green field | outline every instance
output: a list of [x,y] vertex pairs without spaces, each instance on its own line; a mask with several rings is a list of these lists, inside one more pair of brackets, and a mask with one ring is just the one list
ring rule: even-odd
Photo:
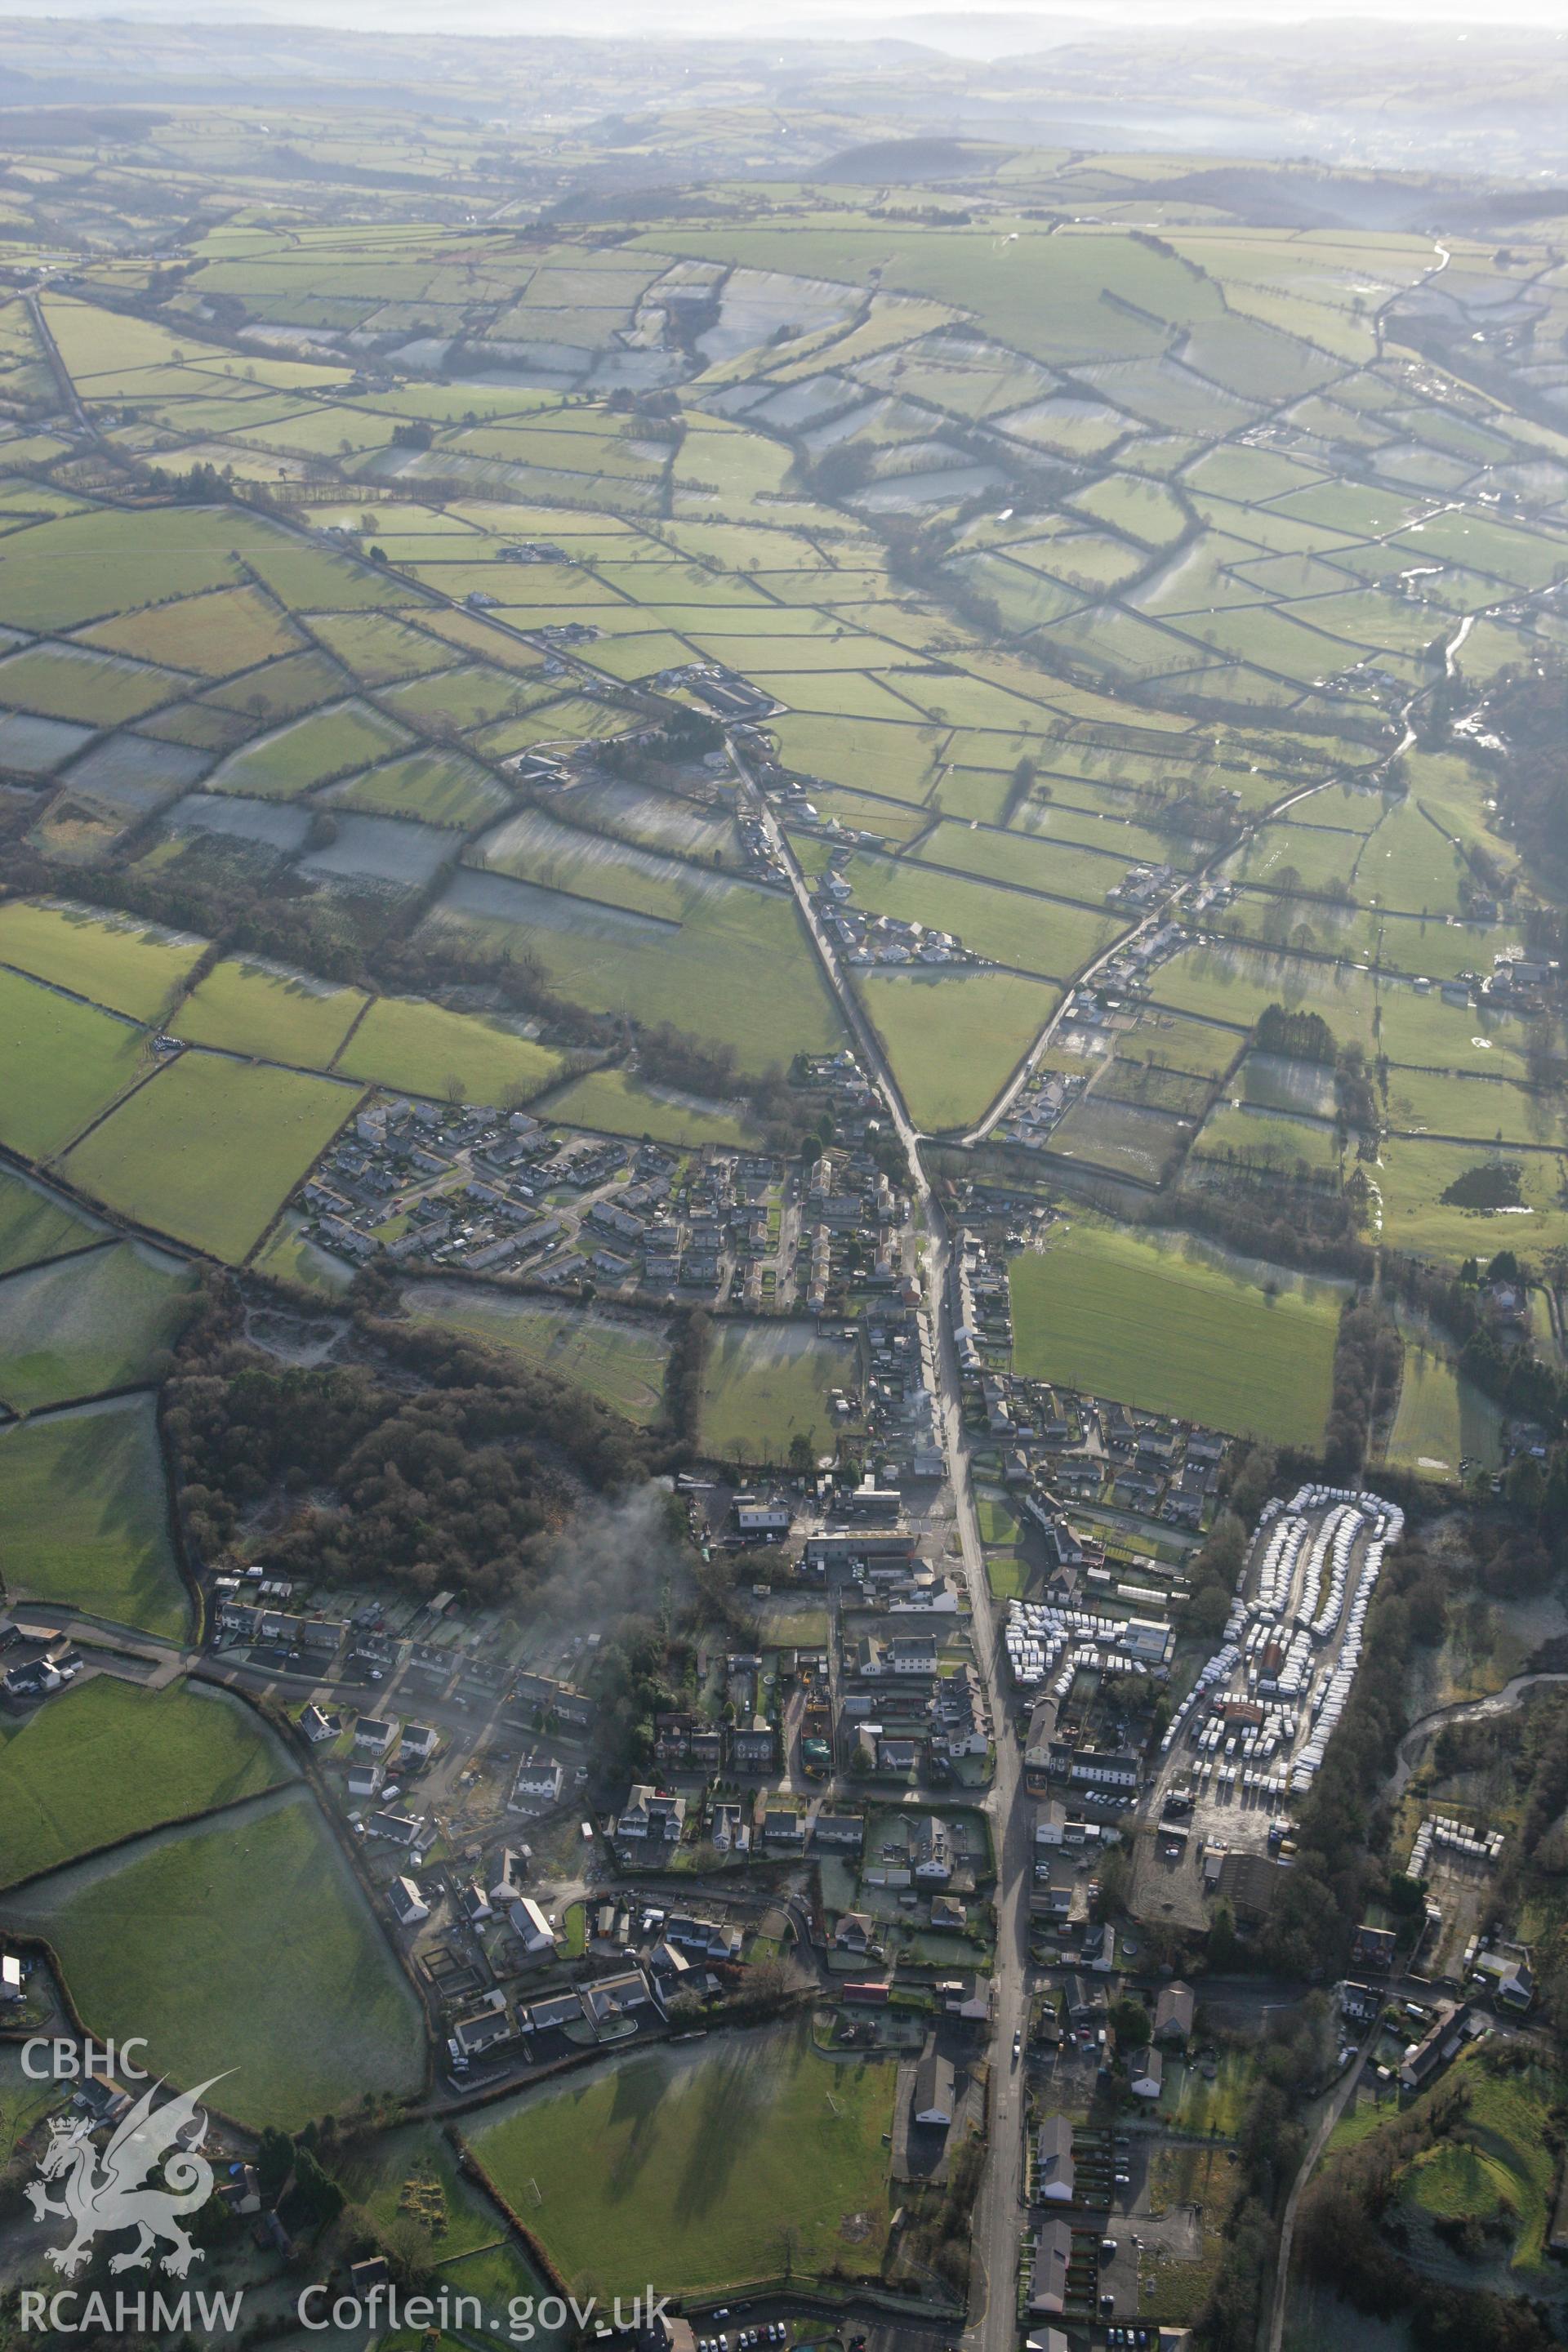
[[878,2271],[889,2223],[888,2155],[882,2140],[892,2126],[896,2067],[886,2060],[839,2063],[816,2055],[805,2020],[681,2048],[656,2050],[493,2109],[466,2135],[485,2170],[568,2280],[591,2272],[603,2294],[627,2293],[652,2277],[668,2293],[726,2289],[784,2272],[783,2225],[795,2231],[794,2271],[802,2277],[824,2269],[868,2276]]
[[410,740],[405,730],[368,705],[352,701],[309,713],[235,753],[211,779],[212,790],[284,800],[406,748]]
[[92,1244],[104,1237],[101,1229],[61,1199],[46,1192],[20,1176],[0,1169],[0,1274],[6,1274]]
[[100,1675],[74,1687],[21,1722],[0,1718],[0,1803],[6,1823],[0,1882],[8,1885],[170,1821],[191,1816],[295,1778],[293,1766],[250,1711],[225,1696],[181,1683],[156,1693]]
[[374,999],[337,1062],[338,1075],[367,1080],[431,1098],[512,1107],[531,1098],[559,1073],[562,1057],[490,1016],[453,1013],[437,1005],[410,998]]
[[[1010,1265],[1016,1368],[1022,1374],[1094,1392],[1131,1406],[1190,1417],[1226,1431],[1312,1449],[1320,1444],[1329,1403],[1341,1291],[1330,1284],[1309,1285],[1189,1241],[1149,1238],[1077,1221],[1053,1234],[1044,1251],[1025,1253]],[[1277,1286],[1272,1297],[1262,1286],[1266,1276]]]
[[64,1165],[72,1181],[110,1208],[230,1262],[241,1261],[260,1238],[282,1202],[356,1107],[362,1090],[272,1066],[246,1065],[196,1050],[184,1054],[160,1072],[69,1154]]
[[0,961],[139,1021],[155,1020],[203,952],[201,940],[177,937],[124,917],[101,917],[77,907],[31,900],[12,900],[0,908]]
[[269,2124],[290,2129],[331,2111],[346,2116],[370,2093],[415,2091],[425,2074],[421,2012],[310,1797],[300,1791],[265,1799],[216,1822],[157,1832],[128,1850],[76,1864],[13,1897],[7,1910],[18,1927],[45,1936],[57,1954],[81,2015],[96,2036],[146,2035],[149,2067],[183,2085],[223,2075],[212,2103],[253,2130]]
[[[1383,1200],[1382,1239],[1394,1246],[1458,1262],[1474,1255],[1485,1258],[1506,1246],[1538,1256],[1568,1243],[1568,1208],[1563,1207],[1566,1161],[1561,1153],[1484,1145],[1447,1145],[1395,1135],[1384,1139],[1374,1174]],[[1456,1182],[1495,1161],[1518,1166],[1520,1200],[1515,1206],[1486,1210],[1454,1205],[1441,1197]]]
[[1428,1332],[1402,1319],[1404,1358],[1398,1403],[1384,1457],[1392,1465],[1418,1475],[1458,1479],[1464,1461],[1492,1470],[1501,1463],[1501,1414],[1499,1408],[1456,1369],[1447,1349],[1436,1343]]
[[489,874],[463,873],[416,937],[439,950],[449,935],[497,959],[526,951],[542,962],[552,989],[591,1011],[621,1013],[650,1025],[665,1023],[732,1050],[739,1071],[752,1074],[787,1067],[797,1051],[831,1052],[844,1042],[837,1014],[811,954],[795,908],[782,895],[741,884],[710,885],[679,925]]
[[218,963],[186,999],[173,1027],[177,1034],[192,1043],[312,1069],[324,1069],[330,1065],[367,999],[358,990],[330,987],[303,976],[258,962],[236,961]]
[[10,1596],[79,1607],[83,1612],[178,1642],[188,1631],[189,1610],[171,1549],[163,1466],[151,1397],[93,1405],[0,1428],[0,1559]]
[[714,1323],[702,1380],[699,1442],[702,1453],[716,1460],[732,1460],[744,1465],[786,1462],[793,1438],[804,1431],[816,1454],[831,1445],[834,1426],[827,1404],[828,1389],[858,1385],[858,1356],[853,1345],[819,1337],[813,1327],[803,1324],[741,1323],[726,1319]]
[[1513,2232],[1511,2271],[1545,2273],[1555,2170],[1544,2131],[1563,2095],[1562,2079],[1532,2065],[1515,2074],[1487,2064],[1481,2053],[1469,2053],[1447,2079],[1465,2095],[1461,2116],[1452,2133],[1420,2153],[1400,2176],[1399,2200],[1412,2212],[1434,2220],[1506,2215]]
[[644,1083],[619,1067],[591,1071],[556,1094],[548,1104],[548,1117],[572,1126],[686,1148],[709,1142],[742,1148],[756,1148],[759,1133],[743,1117],[672,1089]]
[[667,1329],[661,1323],[550,1306],[533,1298],[468,1284],[424,1283],[408,1287],[404,1299],[410,1319],[478,1339],[579,1388],[634,1422],[646,1424],[658,1416],[663,1403],[662,1383],[670,1349]]
[[1060,991],[1043,981],[1001,971],[952,971],[931,976],[901,971],[871,971],[854,975],[862,1002],[880,1040],[912,1120],[927,1132],[963,1128],[980,1120],[994,1101],[1060,1002]]
[[0,1142],[28,1158],[42,1160],[62,1149],[142,1073],[147,1058],[147,1034],[137,1026],[12,972],[0,971]]
[[134,1243],[124,1243],[12,1274],[0,1281],[0,1402],[16,1412],[26,1412],[147,1381],[157,1375],[160,1359],[176,1339],[190,1307],[193,1278],[185,1265]]

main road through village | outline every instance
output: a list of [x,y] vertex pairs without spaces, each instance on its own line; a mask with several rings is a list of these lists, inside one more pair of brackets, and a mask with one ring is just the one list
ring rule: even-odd
[[784,868],[826,979],[904,1150],[925,1234],[924,1270],[939,1411],[963,1574],[968,1587],[974,1651],[996,1733],[994,1778],[989,1801],[997,1863],[996,1927],[988,2156],[973,2221],[970,2322],[964,2339],[972,2352],[1012,2352],[1016,2335],[1015,2284],[1022,2221],[1025,2074],[1012,2053],[1027,2023],[1030,1838],[1018,1796],[1021,1768],[1017,1741],[1005,1733],[1005,1691],[962,1425],[962,1387],[951,1309],[952,1243],[946,1221],[922,1165],[917,1135],[878,1040],[839,967],[787,838],[737,754],[758,818]]

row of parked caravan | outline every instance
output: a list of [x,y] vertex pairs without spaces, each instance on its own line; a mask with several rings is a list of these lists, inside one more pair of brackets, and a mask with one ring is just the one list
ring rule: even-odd
[[[1258,1533],[1268,1532],[1259,1568],[1258,1599],[1248,1605],[1242,1597],[1247,1571],[1244,1566],[1220,1647],[1205,1664],[1163,1737],[1161,1752],[1167,1755],[1184,1735],[1229,1779],[1232,1759],[1241,1769],[1243,1785],[1283,1794],[1284,1780],[1259,1769],[1297,1740],[1303,1713],[1310,1715],[1310,1736],[1289,1770],[1289,1786],[1299,1793],[1310,1786],[1350,1690],[1360,1658],[1365,1615],[1386,1549],[1403,1532],[1403,1513],[1376,1496],[1307,1485],[1287,1504],[1270,1500],[1260,1516]],[[1240,1669],[1248,1696],[1263,1703],[1261,1722],[1242,1727],[1208,1714],[1212,1700],[1231,1683]],[[1344,1637],[1333,1670],[1313,1689],[1313,1649],[1335,1632],[1344,1619]],[[1362,1569],[1352,1594],[1349,1578],[1355,1544],[1364,1531],[1371,1531]],[[1288,1627],[1284,1619],[1306,1546],[1301,1600]],[[1311,1520],[1325,1513],[1314,1533]]]
[[[1297,1755],[1290,1772],[1290,1791],[1300,1796],[1310,1788],[1348,1700],[1361,1659],[1366,1615],[1388,1546],[1402,1537],[1405,1517],[1398,1507],[1372,1494],[1358,1494],[1351,1490],[1310,1486],[1301,1488],[1290,1506],[1292,1511],[1328,1509],[1331,1517],[1324,1526],[1337,1531],[1346,1525],[1342,1509],[1352,1514],[1344,1553],[1346,1577],[1352,1545],[1363,1528],[1370,1530],[1362,1567],[1344,1613],[1344,1630],[1334,1669],[1312,1694],[1310,1735]],[[1337,1625],[1344,1599],[1342,1586],[1332,1621]],[[1310,1629],[1314,1633],[1327,1601],[1317,1609]],[[1331,1588],[1333,1575],[1332,1535],[1330,1553]]]
[[1494,1864],[1501,1854],[1505,1841],[1502,1832],[1494,1830],[1479,1837],[1463,1822],[1436,1813],[1425,1818],[1416,1835],[1408,1867],[1408,1876],[1417,1880],[1424,1876],[1434,1844],[1444,1847],[1468,1860]]
[[[1297,1624],[1307,1628],[1317,1643],[1326,1642],[1338,1626],[1342,1612],[1352,1548],[1368,1517],[1359,1507],[1348,1503],[1336,1506],[1323,1520],[1309,1551],[1301,1597],[1296,1614]],[[1323,1589],[1324,1568],[1328,1569],[1328,1589]]]
[[1068,1651],[1064,1664],[1050,1686],[1049,1696],[1059,1703],[1070,1691],[1075,1675],[1080,1671],[1098,1671],[1103,1677],[1137,1671],[1137,1661],[1113,1652],[1108,1652],[1093,1643],[1079,1644]]
[[1258,1605],[1267,1617],[1279,1618],[1284,1612],[1293,1588],[1296,1567],[1310,1525],[1306,1518],[1294,1515],[1280,1515],[1280,1507],[1276,1503],[1269,1505],[1259,1526],[1267,1525],[1271,1514],[1276,1521],[1260,1565]]
[[1021,1689],[1034,1689],[1047,1680],[1069,1644],[1094,1649],[1091,1663],[1104,1672],[1132,1671],[1135,1661],[1121,1654],[1128,1641],[1128,1621],[1055,1605],[1013,1600],[1003,1633],[1013,1679]]

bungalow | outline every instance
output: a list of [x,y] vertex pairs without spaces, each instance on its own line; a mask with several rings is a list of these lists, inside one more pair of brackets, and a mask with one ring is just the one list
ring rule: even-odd
[[1058,2217],[1046,2222],[1037,2238],[1030,2276],[1028,2308],[1030,2315],[1062,2315],[1067,2305],[1068,2273],[1073,2253],[1073,2237],[1068,2224]]
[[1162,1990],[1156,2001],[1153,2037],[1156,2042],[1185,2042],[1192,2032],[1195,2008],[1194,1996],[1190,1987],[1180,1981],[1174,1981]]
[[850,1912],[843,1915],[838,1922],[834,1939],[836,1948],[863,1954],[869,1949],[875,1937],[875,1923],[869,1914]]
[[399,1925],[407,1927],[418,1925],[430,1916],[429,1906],[421,1898],[418,1888],[410,1877],[401,1876],[393,1881],[388,1889],[389,1905]]
[[904,1776],[916,1770],[920,1762],[921,1744],[919,1740],[900,1737],[890,1737],[879,1734],[875,1736],[874,1757],[876,1769],[879,1773],[895,1776]]
[[917,2070],[910,2121],[919,2127],[945,2131],[952,2126],[955,2110],[954,2073],[952,2063],[933,2047],[923,2055]]
[[864,1840],[864,1819],[860,1815],[834,1813],[822,1811],[817,1813],[813,1827],[814,1844],[858,1853],[862,1850]]
[[806,1818],[805,1814],[783,1808],[770,1808],[764,1813],[763,1827],[763,1841],[765,1845],[792,1848],[797,1852],[804,1849],[805,1840]]
[[548,1919],[534,1898],[523,1896],[513,1900],[508,1906],[509,1921],[526,1955],[531,1959],[553,1955],[555,1948],[555,1939]]
[[1129,2086],[1134,2096],[1152,2102],[1161,2096],[1163,2080],[1163,2056],[1159,2051],[1150,2046],[1130,2054],[1127,2063]]
[[1058,2113],[1045,2119],[1037,2133],[1035,2193],[1037,2200],[1070,2204],[1075,2195],[1076,2170],[1071,2124],[1065,2115]]
[[936,1928],[963,1930],[966,1925],[966,1910],[963,1902],[954,1897],[942,1895],[932,1897],[931,1907],[931,1925]]

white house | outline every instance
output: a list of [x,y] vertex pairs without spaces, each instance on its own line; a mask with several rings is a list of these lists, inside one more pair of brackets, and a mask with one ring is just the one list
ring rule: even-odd
[[388,1889],[388,1901],[395,1916],[400,1925],[406,1927],[419,1924],[430,1916],[429,1906],[423,1901],[415,1882],[407,1876],[400,1876],[393,1881]]
[[547,1917],[537,1902],[531,1897],[523,1896],[513,1900],[508,1907],[509,1921],[526,1954],[531,1958],[552,1955],[555,1948],[555,1937]]
[[1158,2100],[1162,2094],[1163,2076],[1163,2056],[1158,2050],[1149,2047],[1131,2053],[1128,2060],[1128,2075],[1130,2087],[1134,2096],[1152,2102]]

